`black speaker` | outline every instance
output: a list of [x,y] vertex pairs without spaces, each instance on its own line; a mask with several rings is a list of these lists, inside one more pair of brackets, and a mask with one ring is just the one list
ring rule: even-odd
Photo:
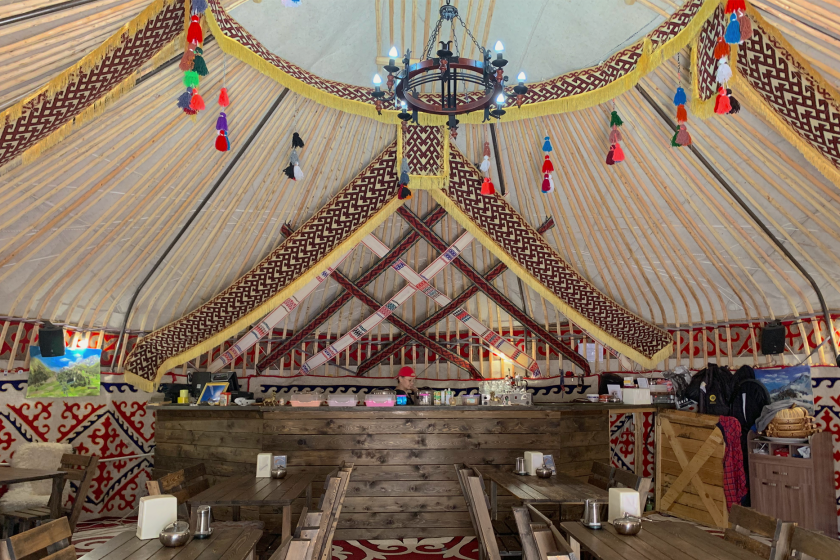
[[65,356],[65,344],[64,331],[63,327],[54,325],[46,321],[39,329],[39,343],[41,356],[47,358]]
[[771,321],[766,324],[761,332],[760,344],[762,353],[766,355],[780,354],[784,352],[785,348],[785,327],[778,321]]

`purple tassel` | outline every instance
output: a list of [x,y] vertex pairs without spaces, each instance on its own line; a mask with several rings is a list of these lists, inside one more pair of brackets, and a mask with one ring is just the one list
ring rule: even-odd
[[177,103],[178,108],[182,109],[186,109],[190,108],[190,104],[192,95],[192,88],[187,88],[186,92],[182,93],[178,98]]
[[226,114],[224,112],[220,112],[216,125],[216,130],[224,130],[226,133],[228,130],[228,126],[226,118]]

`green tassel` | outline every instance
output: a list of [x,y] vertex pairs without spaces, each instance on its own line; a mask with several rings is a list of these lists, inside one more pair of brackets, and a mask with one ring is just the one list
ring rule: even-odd
[[207,66],[204,60],[202,55],[203,53],[202,49],[199,47],[195,49],[195,56],[193,64],[193,70],[200,76],[207,76],[209,73]]
[[184,72],[184,78],[183,80],[184,84],[187,88],[191,87],[196,88],[199,84],[199,75],[193,70]]
[[676,142],[677,135],[679,132],[679,128],[677,128],[677,131],[676,131],[671,139],[671,146],[674,147],[681,147],[681,145]]
[[617,111],[612,111],[611,114],[611,119],[610,126],[622,126],[623,122],[619,115],[618,115]]

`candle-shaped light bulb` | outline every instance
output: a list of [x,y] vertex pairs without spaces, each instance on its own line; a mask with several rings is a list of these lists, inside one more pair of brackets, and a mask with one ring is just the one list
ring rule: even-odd
[[501,41],[499,40],[498,39],[494,47],[495,52],[500,53],[504,52],[504,47]]
[[403,110],[407,109],[407,103],[404,101],[402,101],[401,104],[401,106]]
[[373,78],[373,82],[374,86],[378,86],[377,87],[381,85],[382,81],[379,75],[377,74],[375,74]]
[[392,46],[388,53],[389,58],[391,59],[395,59],[399,56],[398,51],[395,46]]
[[505,104],[505,95],[501,92],[496,99],[496,105],[501,106]]
[[525,71],[521,71],[517,77],[517,79],[519,84],[523,84],[526,80],[526,76],[524,72]]

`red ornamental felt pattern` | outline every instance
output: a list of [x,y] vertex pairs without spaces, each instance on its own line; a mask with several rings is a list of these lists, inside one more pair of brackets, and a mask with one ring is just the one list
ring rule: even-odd
[[712,16],[705,22],[697,39],[697,63],[694,77],[697,81],[697,90],[701,100],[709,100],[717,94],[716,75],[717,62],[714,55],[714,51],[719,39],[725,32],[723,8],[718,6]]
[[403,153],[408,159],[411,175],[435,176],[443,173],[443,150],[445,130],[440,126],[431,126],[409,125],[404,137]]
[[508,254],[512,257],[543,285],[573,309],[609,335],[646,357],[651,358],[660,351],[672,345],[672,339],[667,332],[634,315],[605,296],[569,266],[527,222],[502,197],[488,197],[479,195],[481,176],[473,167],[467,163],[459,152],[453,149],[451,153],[449,197]]
[[[555,100],[596,90],[606,86],[633,71],[642,55],[642,44],[637,43],[615,54],[603,63],[591,68],[567,73],[546,81],[530,85],[528,94],[524,96],[524,104]],[[273,54],[226,12],[219,0],[208,0],[208,5],[222,32],[290,76],[308,85],[342,98],[374,105],[369,88],[351,85],[321,78]],[[654,49],[673,38],[689,24],[703,5],[704,0],[690,0],[650,34]],[[427,94],[419,96],[425,101],[439,101],[439,95]]]
[[35,98],[25,106],[22,115],[17,119],[5,124],[0,135],[0,166],[4,165],[64,125],[111,91],[149,60],[165,45],[184,29],[184,3],[176,1],[172,4],[167,5],[132,36],[124,33],[122,42],[96,66],[88,71],[80,71],[77,77],[69,81],[66,87],[49,98],[45,92]]
[[397,176],[395,170],[395,150],[393,145],[387,149],[299,229],[246,274],[207,303],[178,320],[146,336],[126,358],[125,370],[150,381],[156,380],[158,367],[167,359],[183,352],[215,335],[263,303],[315,265],[379,211],[396,195]]
[[[154,411],[147,407],[148,394],[137,391],[116,375],[102,375],[101,396],[70,399],[25,399],[27,374],[12,374],[0,381],[0,397],[4,404],[0,413],[0,460],[9,461],[21,444],[32,442],[55,442],[71,444],[78,453],[96,455],[102,459],[150,454],[154,448]],[[139,497],[145,495],[145,481],[151,478],[152,457],[100,462],[83,509],[83,518],[104,516],[125,515],[132,511]]]
[[836,167],[840,168],[840,100],[834,99],[830,93],[818,83],[790,52],[756,21],[752,38],[741,45],[737,69],[778,116]]

